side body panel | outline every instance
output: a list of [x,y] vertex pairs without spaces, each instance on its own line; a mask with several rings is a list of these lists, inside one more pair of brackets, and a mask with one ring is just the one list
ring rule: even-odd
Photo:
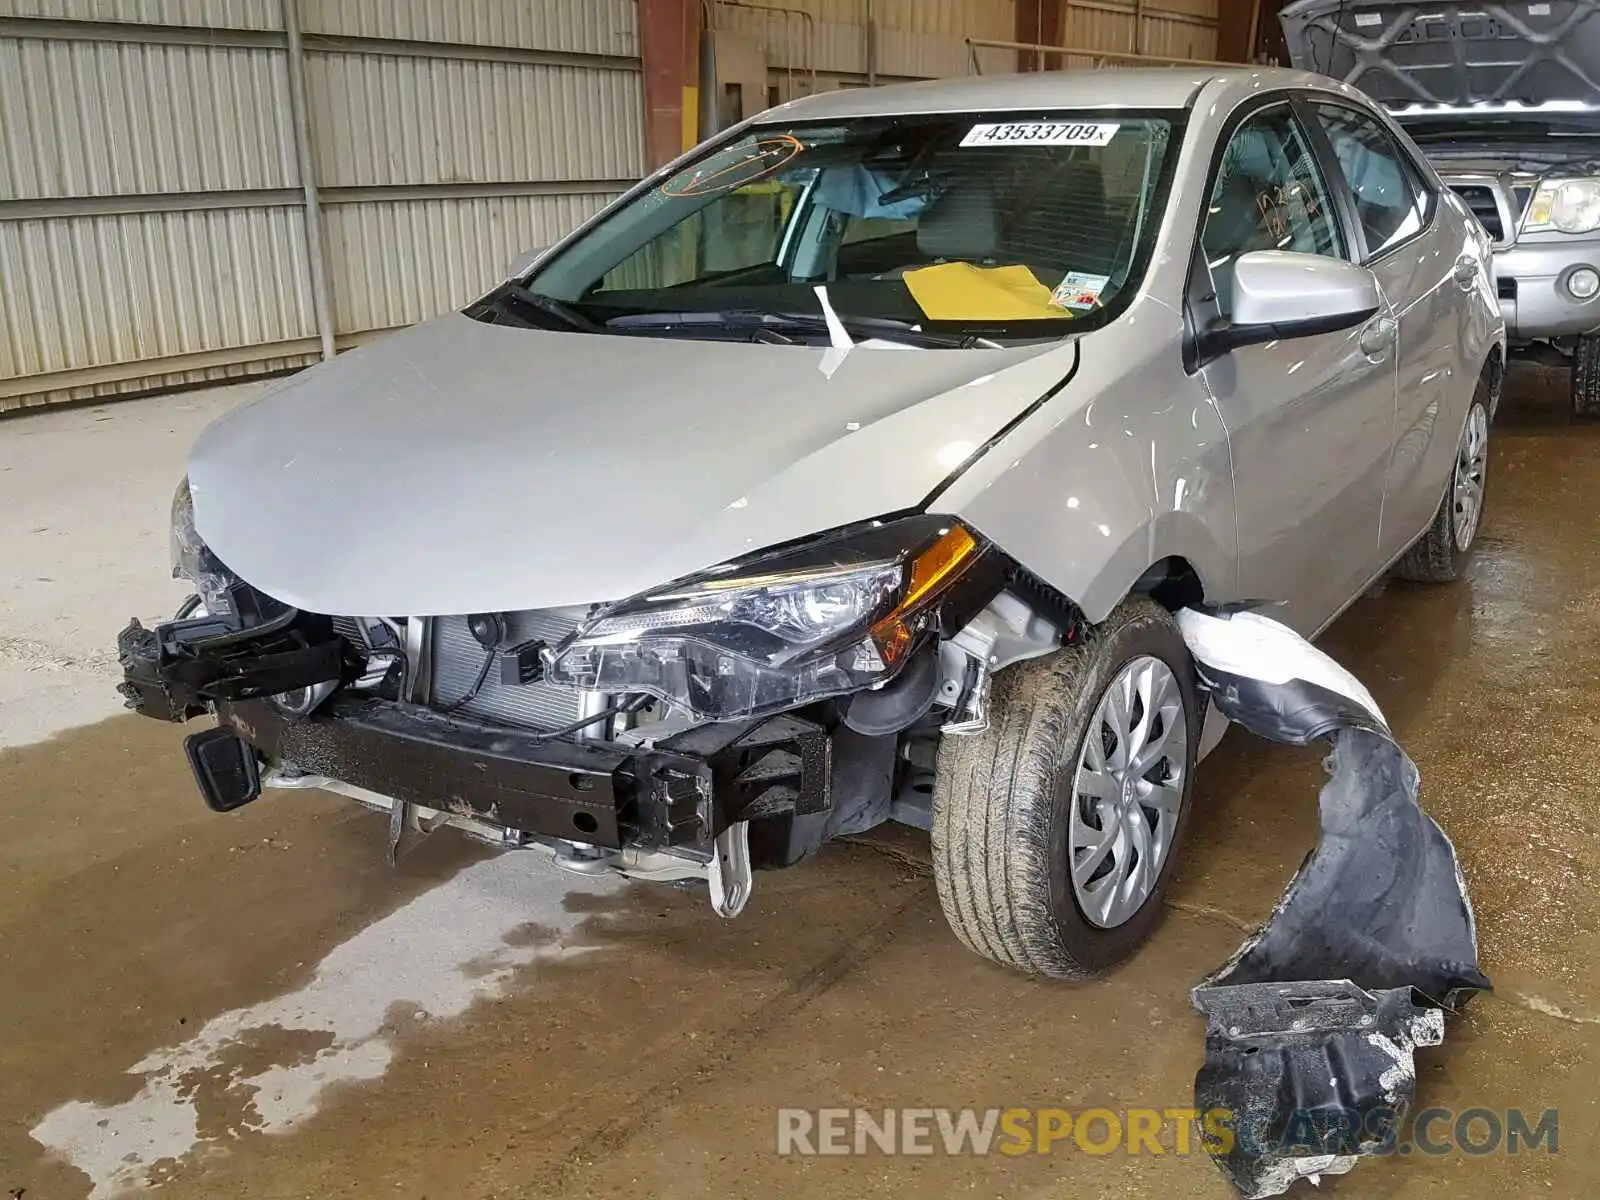
[[[1347,604],[1388,561],[1381,533],[1398,429],[1424,425],[1428,401],[1408,396],[1405,420],[1398,413],[1396,331],[1393,308],[1354,330],[1252,347],[1189,374],[1183,366],[1184,303],[1195,240],[1208,200],[1213,155],[1235,114],[1264,100],[1257,84],[1219,77],[1196,97],[1153,261],[1137,301],[1123,319],[1082,339],[1080,369],[1071,384],[1010,431],[936,497],[932,507],[970,521],[1081,606],[1091,621],[1103,620],[1154,561],[1180,555],[1197,570],[1209,601],[1284,600],[1293,627],[1314,633]],[[1387,282],[1393,294],[1434,297],[1418,316],[1421,331],[1448,309],[1468,356],[1487,353],[1501,335],[1476,298],[1463,318],[1459,291],[1430,289],[1429,270],[1447,279],[1454,262],[1418,263],[1424,284],[1398,269]],[[1446,467],[1433,439],[1401,473],[1408,522],[1416,494],[1443,487]],[[1300,76],[1285,86],[1369,107],[1346,85]],[[1465,402],[1453,394],[1449,419],[1458,425]],[[1446,351],[1423,341],[1440,360]]]
[[1236,600],[1238,553],[1231,450],[1223,422],[1199,375],[1186,374],[1181,351],[1186,332],[1181,306],[1195,234],[1205,200],[1205,180],[1217,130],[1253,87],[1242,78],[1206,83],[1195,98],[1150,265],[1137,298],[1120,320],[1081,339],[1079,366],[1073,382],[1013,429],[936,498],[934,508],[967,520],[1080,606],[1090,621],[1104,620],[1151,564],[1167,556],[1183,556],[1197,572],[1209,600]]
[[1208,364],[1203,372],[1231,438],[1234,454],[1239,536],[1239,589],[1247,598],[1285,602],[1273,615],[1304,635],[1316,632],[1379,568],[1379,533],[1395,418],[1395,353],[1393,344],[1370,351],[1362,345],[1365,332],[1392,317],[1382,311],[1368,325],[1329,334],[1268,343],[1237,350]]
[[[1399,315],[1393,295],[1383,292],[1382,308],[1363,324],[1331,333],[1273,341],[1236,350],[1207,364],[1203,371],[1233,439],[1240,542],[1239,589],[1251,598],[1283,602],[1276,616],[1304,635],[1312,635],[1340,611],[1382,565],[1380,535],[1396,424]],[[1287,107],[1313,161],[1279,168],[1290,172],[1280,183],[1295,193],[1294,170],[1315,171],[1319,179],[1306,178],[1302,186],[1325,189],[1332,212],[1344,230],[1345,253],[1358,262],[1366,254],[1360,226],[1341,171],[1309,106],[1298,98]],[[1264,96],[1259,112],[1281,122],[1287,116],[1278,97]]]
[[1143,298],[1117,323],[1081,339],[1079,369],[1071,384],[961,476],[932,506],[970,523],[1076,602],[1091,622],[1103,620],[1151,564],[1170,556],[1185,557],[1198,573],[1209,597],[1222,600],[1235,596],[1237,554],[1230,445],[1216,408],[1198,377],[1184,374],[1180,356],[1182,320],[1166,306]]
[[1397,436],[1390,473],[1383,531],[1385,560],[1399,556],[1428,527],[1449,485],[1461,431],[1483,367],[1498,350],[1503,361],[1504,327],[1492,274],[1491,253],[1478,226],[1454,195],[1444,194],[1434,226],[1415,246],[1405,248],[1373,266],[1387,294],[1402,295],[1407,288],[1415,298],[1401,319],[1401,365]]
[[1390,302],[1396,306],[1400,327],[1400,358],[1397,433],[1389,476],[1381,544],[1387,560],[1401,554],[1430,523],[1450,481],[1458,439],[1483,358],[1473,358],[1470,310],[1453,275],[1459,259],[1471,258],[1476,272],[1484,266],[1454,210],[1442,207],[1432,229],[1416,241],[1370,264]]
[[1380,250],[1367,235],[1367,266],[1374,273],[1397,321],[1398,361],[1395,438],[1385,490],[1380,566],[1397,559],[1430,524],[1450,483],[1459,436],[1481,372],[1504,335],[1492,273],[1493,243],[1461,198],[1449,190],[1402,127],[1382,111],[1324,102],[1305,105],[1307,118],[1319,122],[1331,161],[1342,159],[1333,138],[1343,135],[1347,152],[1361,136],[1340,114],[1341,108],[1358,108],[1370,125],[1386,129],[1392,144],[1386,155],[1397,171],[1381,170],[1384,151],[1364,166],[1352,156],[1360,184],[1344,168],[1352,203],[1359,205],[1358,188],[1380,220],[1380,231],[1399,208],[1392,200],[1425,191],[1424,221],[1416,233]]

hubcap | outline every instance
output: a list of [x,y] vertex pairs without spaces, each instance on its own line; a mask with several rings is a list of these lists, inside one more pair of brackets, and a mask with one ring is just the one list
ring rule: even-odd
[[1145,655],[1125,665],[1107,688],[1088,727],[1074,777],[1068,840],[1070,874],[1077,902],[1090,923],[1103,928],[1117,927],[1131,918],[1151,896],[1172,845],[1184,793],[1188,731],[1182,693],[1171,669],[1160,659]]
[[1472,544],[1482,513],[1487,462],[1488,421],[1487,412],[1481,404],[1474,404],[1469,414],[1461,439],[1454,471],[1452,491],[1454,539],[1458,550],[1466,551]]

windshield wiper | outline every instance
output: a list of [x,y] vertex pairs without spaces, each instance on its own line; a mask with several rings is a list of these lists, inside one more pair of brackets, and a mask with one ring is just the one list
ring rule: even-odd
[[[894,318],[836,314],[840,324],[853,337],[864,339],[873,338],[915,346],[951,348],[969,348],[981,344],[982,340],[973,335],[948,334],[920,329],[912,322]],[[782,324],[827,332],[827,318],[820,314],[784,312],[766,315],[773,321]]]
[[570,328],[587,333],[600,333],[604,328],[565,302],[533,291],[520,283],[511,282],[504,285],[502,294],[525,306],[538,310],[542,314],[555,318]]
[[679,327],[691,329],[719,328],[747,332],[749,340],[780,344],[796,344],[795,340],[773,327],[759,313],[727,313],[715,311],[688,311],[684,312],[655,312],[627,314],[608,319],[604,324],[609,331],[652,333],[670,333]]
[[[823,315],[798,312],[766,312],[758,309],[628,314],[610,319],[605,325],[612,330],[642,330],[675,326],[692,327],[719,326],[731,329],[749,329],[788,341],[780,332],[785,329],[799,330],[815,335],[827,336],[827,320]],[[920,329],[914,323],[896,318],[840,315],[839,320],[849,334],[863,340],[871,338],[926,348],[994,348],[994,343],[974,335],[958,335]]]

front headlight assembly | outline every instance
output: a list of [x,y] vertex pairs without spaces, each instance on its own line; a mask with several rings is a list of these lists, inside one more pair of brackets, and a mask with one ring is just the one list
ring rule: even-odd
[[774,713],[820,699],[854,692],[892,679],[936,618],[940,603],[987,548],[968,530],[946,518],[916,517],[830,538],[793,550],[770,553],[619,603],[602,611],[546,655],[546,677],[553,682],[611,693],[646,693],[707,720],[731,720]]
[[1555,229],[1564,233],[1585,234],[1600,228],[1600,179],[1579,178],[1575,179],[1549,179],[1541,182],[1530,204],[1523,230]]
[[189,482],[186,476],[177,489],[172,502],[169,542],[173,578],[189,580],[194,586],[207,615],[222,615],[233,612],[233,603],[228,591],[233,579],[227,569],[207,547],[196,531],[193,502]]

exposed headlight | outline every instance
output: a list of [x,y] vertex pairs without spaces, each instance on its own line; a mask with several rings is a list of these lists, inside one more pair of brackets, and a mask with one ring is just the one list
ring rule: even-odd
[[767,714],[886,681],[899,669],[951,585],[979,558],[983,547],[968,530],[943,518],[912,518],[786,552],[770,554],[611,606],[549,653],[546,668],[549,680],[608,693],[648,693],[705,719],[726,720]]
[[208,615],[218,615],[232,612],[233,608],[228,589],[232,581],[230,574],[199,537],[195,527],[194,508],[188,480],[186,476],[175,493],[172,504],[169,542],[173,577],[189,580],[194,586]]
[[1600,179],[1554,179],[1541,182],[1530,205],[1524,230],[1553,228],[1566,233],[1588,233],[1600,228]]

